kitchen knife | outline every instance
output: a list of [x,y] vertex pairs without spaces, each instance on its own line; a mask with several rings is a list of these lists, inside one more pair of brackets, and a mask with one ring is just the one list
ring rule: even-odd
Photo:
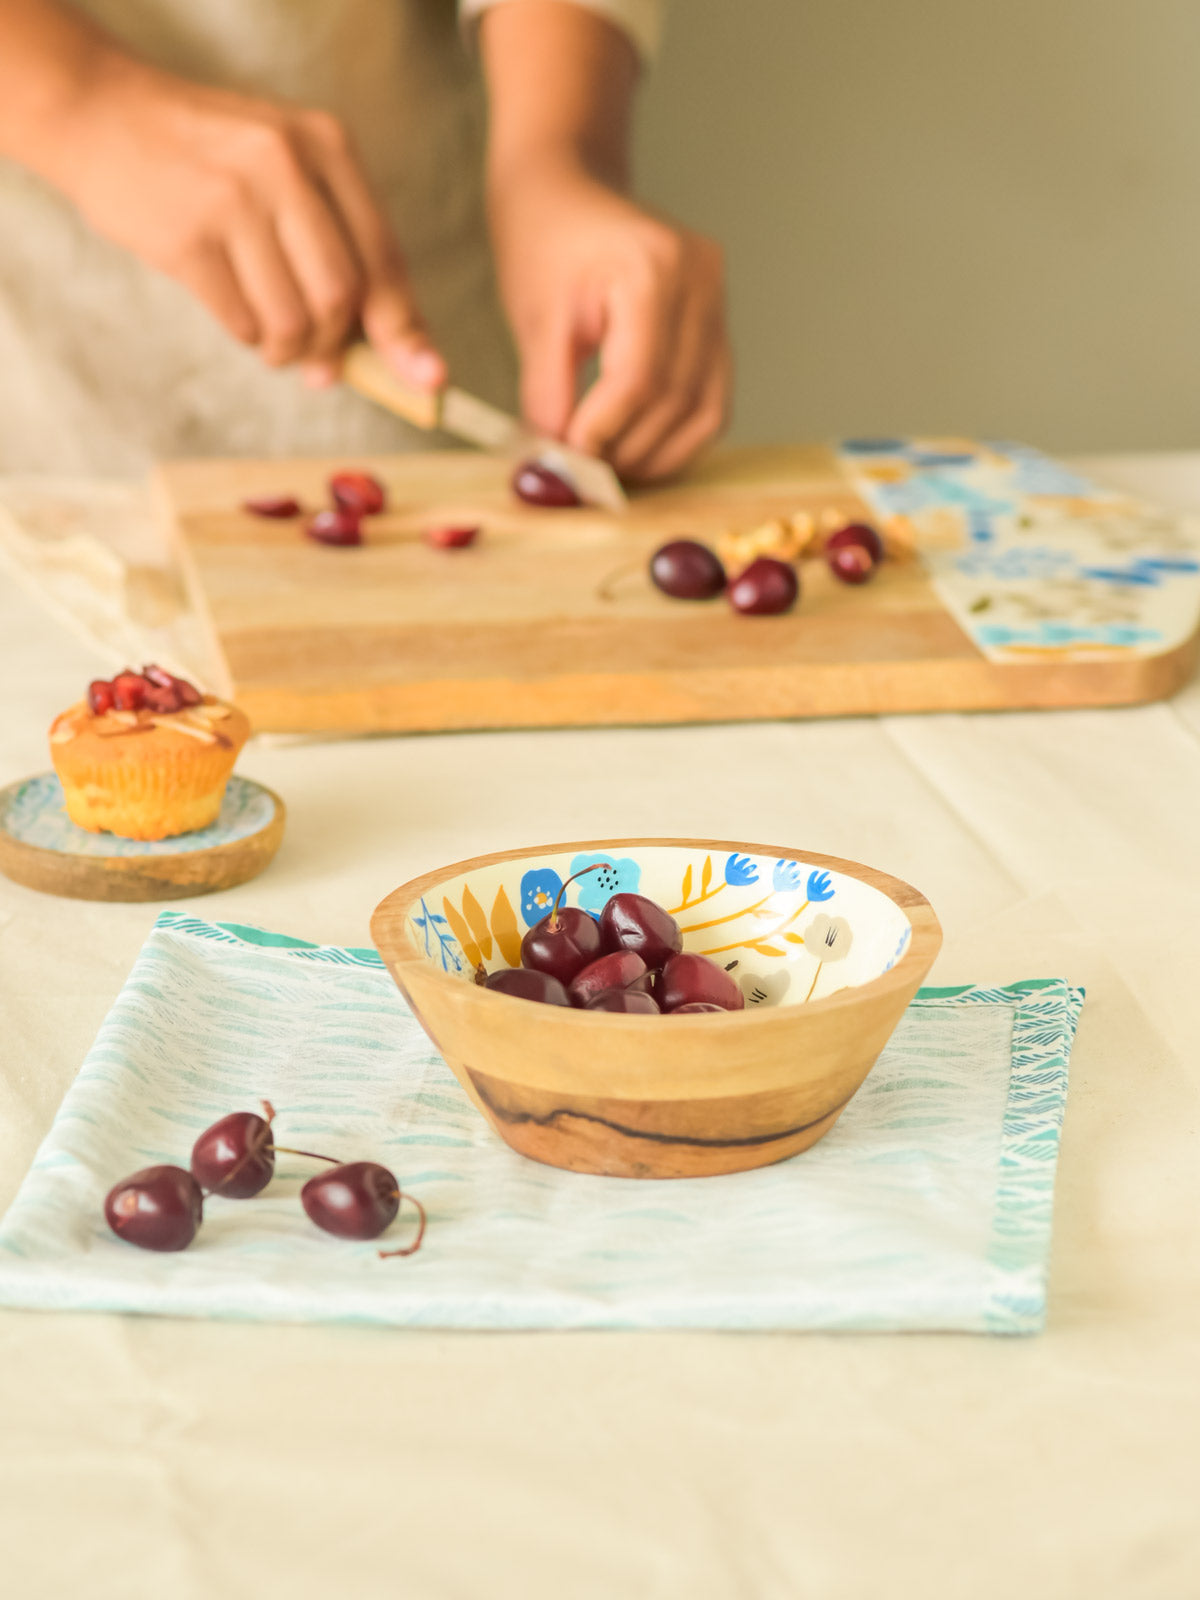
[[399,379],[371,346],[359,341],[348,348],[343,361],[343,380],[367,398],[425,430],[441,429],[487,450],[518,457],[533,456],[553,470],[557,465],[574,485],[583,501],[620,513],[626,510],[628,502],[614,471],[606,462],[534,433],[514,417],[452,385],[432,393],[411,388]]

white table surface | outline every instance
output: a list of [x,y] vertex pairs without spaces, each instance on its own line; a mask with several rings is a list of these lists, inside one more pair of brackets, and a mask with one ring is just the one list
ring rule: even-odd
[[[256,923],[319,941],[367,943],[370,909],[407,876],[467,854],[562,838],[666,833],[769,841],[868,861],[920,886],[940,913],[947,938],[933,981],[994,983],[1053,974],[1087,986],[1061,1150],[1048,1332],[1026,1341],[964,1336],[450,1335],[7,1312],[0,1314],[0,1591],[16,1600],[349,1596],[349,1600],[555,1600],[1027,1598],[1031,1600],[1188,1600],[1200,1587],[1200,686],[1196,680],[1168,704],[1130,710],[894,718],[690,728],[456,735],[248,748],[238,769],[279,789],[289,804],[289,831],[278,860],[260,880],[192,905],[201,915]],[[58,901],[0,880],[0,1209],[9,1201],[155,915],[155,907]],[[102,663],[7,585],[0,593],[0,784],[47,767],[45,727]],[[1200,509],[1200,455],[1087,462],[1114,483]]]

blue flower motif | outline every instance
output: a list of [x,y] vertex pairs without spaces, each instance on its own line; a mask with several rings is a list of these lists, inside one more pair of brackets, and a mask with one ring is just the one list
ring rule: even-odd
[[523,875],[520,888],[521,913],[526,925],[532,927],[549,913],[564,881],[554,869],[532,869]]
[[744,886],[756,883],[758,879],[757,869],[748,856],[733,854],[727,858],[724,871],[726,883],[731,886]]
[[571,875],[593,865],[600,864],[600,869],[589,873],[578,880],[578,904],[583,910],[598,914],[612,895],[619,892],[637,892],[641,878],[641,866],[631,858],[615,858],[602,854],[580,854],[571,862]]
[[813,903],[820,903],[831,899],[835,892],[829,872],[819,870],[815,870],[809,874],[807,885],[807,899]]
[[800,864],[794,860],[780,859],[775,866],[772,879],[772,888],[777,891],[797,890],[802,880],[803,870]]

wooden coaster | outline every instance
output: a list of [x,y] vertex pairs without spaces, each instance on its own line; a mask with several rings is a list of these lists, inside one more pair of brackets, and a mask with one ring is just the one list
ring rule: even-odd
[[270,863],[282,838],[286,816],[285,804],[271,789],[236,775],[229,780],[221,814],[210,828],[153,843],[123,839],[107,833],[93,834],[77,827],[65,814],[61,787],[55,774],[47,773],[0,788],[0,872],[27,887],[61,896],[106,901],[159,901],[199,895],[230,888],[257,876]]

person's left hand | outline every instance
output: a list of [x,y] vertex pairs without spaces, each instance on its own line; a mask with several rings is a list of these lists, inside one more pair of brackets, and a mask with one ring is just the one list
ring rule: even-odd
[[[524,170],[491,196],[491,218],[501,290],[520,354],[522,409],[532,426],[586,452],[605,456],[622,476],[634,480],[660,479],[677,472],[726,425],[733,365],[726,331],[722,254],[715,242],[653,215],[573,165],[554,163],[539,171]],[[599,376],[578,400],[579,370],[592,354],[599,357]]]

